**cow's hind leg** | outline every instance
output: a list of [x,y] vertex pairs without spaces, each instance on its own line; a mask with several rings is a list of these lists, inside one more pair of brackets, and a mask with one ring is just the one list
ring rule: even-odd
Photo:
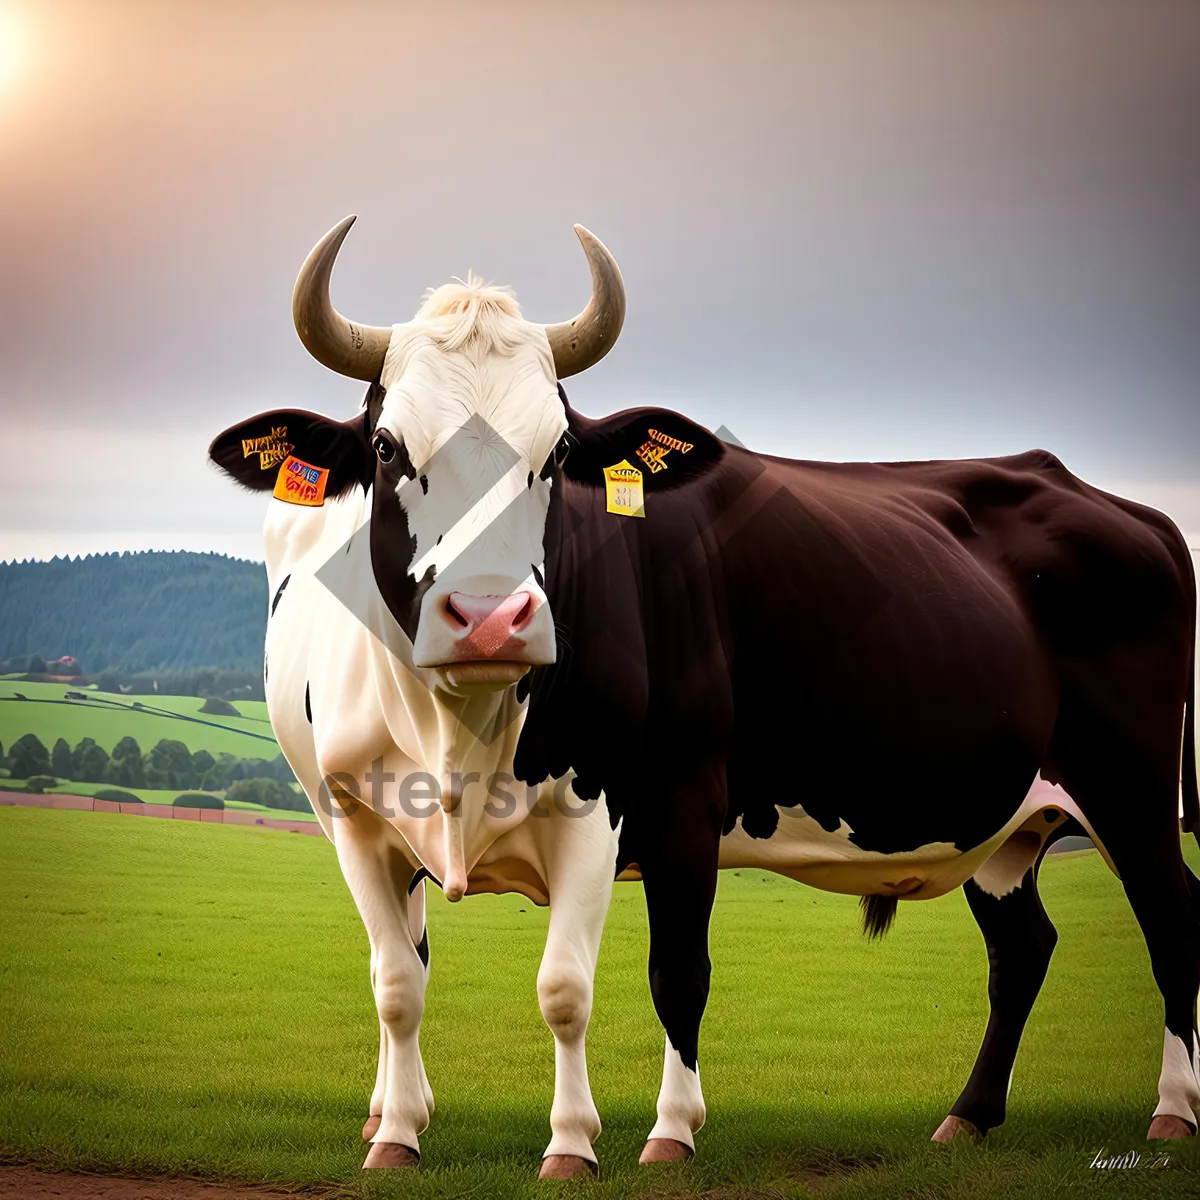
[[1037,864],[1026,870],[1019,885],[1003,896],[992,895],[971,878],[963,887],[970,908],[982,932],[988,953],[990,1014],[983,1042],[969,1080],[946,1118],[932,1136],[932,1141],[948,1141],[957,1136],[980,1137],[1003,1122],[1016,1054],[1025,1025],[1044,979],[1058,937],[1037,893]]
[[[1181,1037],[1173,1036],[1169,1023],[1164,1030],[1164,1046],[1158,1090],[1159,1100],[1147,1137],[1151,1139],[1178,1139],[1195,1135],[1200,1117],[1200,1036],[1193,1025],[1193,1031],[1190,1064],[1187,1057],[1186,1045]],[[1184,869],[1194,914],[1200,915],[1200,882],[1185,864]],[[1185,1109],[1192,1113],[1191,1120],[1185,1115]]]
[[[1146,942],[1155,979],[1164,1000],[1165,1018],[1163,1065],[1159,1083],[1159,1101],[1148,1132],[1150,1138],[1177,1138],[1195,1135],[1200,1116],[1200,1049],[1196,1026],[1196,1005],[1200,982],[1200,912],[1182,856],[1178,818],[1178,742],[1172,737],[1172,745],[1159,754],[1158,770],[1135,770],[1119,757],[1114,761],[1076,760],[1074,772],[1063,771],[1063,785],[1080,806],[1113,861]],[[1170,735],[1179,728],[1165,719],[1158,723]]]
[[1158,848],[1122,845],[1116,831],[1110,840],[1097,828],[1121,875],[1125,890],[1147,943],[1154,976],[1164,1000],[1165,1018],[1163,1061],[1158,1090],[1159,1098],[1147,1136],[1151,1138],[1179,1138],[1195,1135],[1200,1117],[1200,1053],[1196,1025],[1196,1005],[1200,982],[1200,916],[1191,898],[1180,853],[1179,837],[1172,813],[1172,826],[1158,842]]

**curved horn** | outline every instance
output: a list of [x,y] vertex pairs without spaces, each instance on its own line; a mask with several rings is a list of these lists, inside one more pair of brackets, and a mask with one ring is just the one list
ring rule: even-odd
[[574,227],[587,256],[592,276],[593,292],[588,304],[577,317],[566,323],[544,326],[553,353],[556,375],[561,379],[579,373],[598,362],[612,348],[622,327],[625,311],[625,293],[622,278],[617,263],[604,244],[580,224]]
[[293,313],[295,328],[304,346],[315,359],[335,372],[372,383],[379,377],[392,333],[392,329],[361,325],[350,321],[334,310],[329,297],[329,281],[338,252],[356,216],[350,215],[334,226],[317,244],[308,256],[299,273],[293,295]]

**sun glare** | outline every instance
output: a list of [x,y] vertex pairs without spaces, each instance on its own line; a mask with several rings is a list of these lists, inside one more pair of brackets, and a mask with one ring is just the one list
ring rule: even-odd
[[22,59],[23,43],[22,32],[15,13],[6,9],[0,9],[0,87],[10,83],[18,74]]

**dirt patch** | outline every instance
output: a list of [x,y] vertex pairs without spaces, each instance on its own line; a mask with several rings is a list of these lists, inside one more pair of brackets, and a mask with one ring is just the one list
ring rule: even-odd
[[316,1190],[288,1191],[243,1185],[211,1184],[189,1179],[134,1179],[117,1176],[44,1171],[28,1166],[0,1166],[0,1197],[24,1200],[281,1200],[288,1195],[309,1198],[332,1196],[336,1193]]

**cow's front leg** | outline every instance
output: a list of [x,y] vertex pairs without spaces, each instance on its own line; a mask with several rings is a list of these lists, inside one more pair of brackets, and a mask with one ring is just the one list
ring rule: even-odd
[[[379,1048],[376,1079],[372,1092],[369,1105],[369,1114],[362,1131],[362,1138],[364,1142],[370,1143],[377,1132],[382,1119],[382,1111],[386,1080],[387,1038],[386,1029],[380,1019],[378,1023],[379,1033]],[[372,995],[375,996],[376,982],[376,951],[372,945],[370,973]]]
[[574,819],[557,813],[548,825],[548,845],[544,848],[551,909],[548,935],[537,983],[540,1010],[555,1039],[555,1091],[550,1117],[552,1136],[544,1154],[540,1178],[562,1178],[599,1173],[593,1146],[602,1126],[591,1094],[586,1060],[585,1037],[592,1005],[595,966],[615,873],[616,839],[608,824],[606,811],[602,808]]
[[[425,913],[425,886],[423,876],[417,874],[408,887],[409,898],[407,915],[410,935],[424,966],[427,985],[429,969],[429,947]],[[381,1019],[379,1025],[379,1049],[376,1079],[369,1106],[369,1115],[363,1127],[362,1136],[364,1142],[372,1142],[381,1124],[385,1089],[388,1042],[387,1030]],[[422,1088],[430,1118],[435,1110],[434,1097],[422,1062],[421,1066]],[[371,984],[373,997],[376,989],[376,973],[377,953],[372,945],[371,956]]]
[[698,1032],[708,995],[711,966],[708,951],[708,926],[716,888],[720,831],[719,821],[708,822],[698,813],[679,813],[679,819],[665,821],[639,853],[650,926],[649,976],[653,1000],[667,1037],[663,1078],[657,1104],[657,1119],[639,1161],[643,1163],[680,1160],[694,1155],[694,1134],[704,1125],[705,1109],[698,1068]]
[[381,1029],[381,1058],[376,1085],[382,1092],[378,1123],[364,1167],[388,1167],[414,1164],[419,1156],[418,1136],[429,1125],[430,1109],[425,1092],[427,1086],[418,1046],[418,1032],[424,1004],[425,969],[410,929],[407,888],[414,872],[390,843],[388,831],[375,815],[360,807],[352,817],[341,816],[334,822],[335,842],[342,871],[370,937],[373,953],[373,988]]

